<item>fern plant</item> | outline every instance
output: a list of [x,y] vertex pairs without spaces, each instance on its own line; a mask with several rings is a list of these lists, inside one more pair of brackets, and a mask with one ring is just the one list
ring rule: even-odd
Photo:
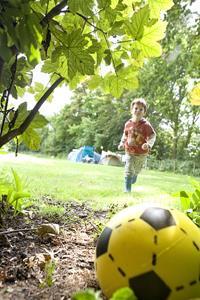
[[26,191],[25,190],[22,181],[17,173],[14,169],[11,169],[11,171],[12,179],[7,172],[3,171],[0,177],[1,177],[0,193],[1,197],[2,205],[3,208],[0,213],[5,215],[7,214],[10,207],[12,207],[14,212],[14,216],[20,213],[25,209],[31,206],[32,202],[27,198],[30,198],[30,193]]
[[178,195],[180,198],[180,202],[182,210],[186,213],[191,220],[199,227],[200,227],[200,182],[197,181],[193,179],[190,179],[191,187],[192,185],[193,190],[192,192],[183,190],[178,193]]

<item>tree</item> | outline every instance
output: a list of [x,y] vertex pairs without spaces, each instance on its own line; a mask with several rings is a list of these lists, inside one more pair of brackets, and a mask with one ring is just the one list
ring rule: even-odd
[[[143,67],[140,73],[140,87],[135,94],[142,96],[148,100],[149,106],[149,115],[153,115],[153,123],[158,132],[157,146],[161,158],[166,156],[174,159],[178,158],[182,158],[185,152],[192,139],[193,134],[196,135],[198,131],[199,107],[191,105],[188,94],[191,83],[199,80],[199,60],[197,63],[197,58],[199,51],[200,40],[199,39],[199,23],[197,19],[195,23],[191,23],[187,20],[194,19],[190,17],[194,15],[185,1],[176,0],[174,6],[166,16],[169,26],[166,36],[162,41],[163,49],[163,53],[162,57],[153,59]],[[165,130],[165,135],[162,134]]]
[[110,95],[105,95],[99,90],[93,91],[89,93],[85,85],[84,85],[75,90],[74,95],[70,104],[66,105],[62,111],[51,119],[51,126],[45,135],[41,144],[41,151],[53,155],[62,155],[70,152],[73,148],[77,148],[83,145],[93,145],[98,152],[100,152],[102,148],[106,150],[116,151],[118,145],[122,134],[124,123],[129,117],[129,106],[130,98],[125,101],[116,100]]
[[[14,138],[19,142],[24,141],[31,149],[38,149],[40,138],[37,131],[48,122],[38,111],[57,86],[67,83],[73,90],[81,81],[88,79],[90,89],[98,86],[114,96],[119,97],[125,89],[135,89],[138,85],[137,77],[139,68],[143,65],[144,59],[160,56],[162,51],[159,42],[164,36],[166,22],[160,20],[160,14],[169,9],[173,4],[172,0],[161,1],[149,0],[86,0],[5,0],[0,3],[0,101],[1,108],[0,115],[0,148]],[[50,74],[50,81],[48,87],[43,87],[39,82],[35,87],[31,86],[33,69],[42,62],[42,71]],[[11,97],[15,98],[22,97],[27,90],[34,93],[36,104],[32,110],[27,110],[27,101],[15,108],[10,103]],[[109,67],[108,73],[102,75],[102,69],[105,65]],[[28,85],[32,88],[27,89]]]

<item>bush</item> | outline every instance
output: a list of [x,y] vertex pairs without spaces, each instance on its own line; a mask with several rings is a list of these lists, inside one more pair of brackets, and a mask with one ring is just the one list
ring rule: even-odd
[[200,177],[200,164],[193,161],[188,161],[172,160],[168,159],[164,160],[157,160],[155,157],[151,156],[148,158],[147,165],[147,169],[155,169],[161,171],[169,171],[177,173],[190,175],[198,177],[199,175]]

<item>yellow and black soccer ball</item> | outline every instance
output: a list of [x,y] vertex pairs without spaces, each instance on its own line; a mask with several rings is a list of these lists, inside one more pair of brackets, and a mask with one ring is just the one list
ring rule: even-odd
[[186,215],[178,210],[155,206],[146,206],[142,205],[129,207],[116,214],[109,222],[101,234],[97,242],[95,266],[97,280],[104,294],[110,298],[115,291],[123,287],[129,287],[133,290],[138,300],[186,300],[194,298],[200,299],[200,230]]

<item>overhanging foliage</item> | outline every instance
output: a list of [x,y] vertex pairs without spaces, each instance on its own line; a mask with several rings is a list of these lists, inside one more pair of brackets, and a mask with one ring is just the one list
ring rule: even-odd
[[[101,87],[106,93],[110,93],[115,97],[119,97],[125,89],[135,89],[138,85],[137,75],[145,59],[160,56],[162,52],[159,42],[164,36],[167,23],[160,20],[160,14],[171,8],[174,3],[170,0],[161,1],[153,0],[90,0],[86,1],[80,0],[42,0],[38,1],[28,0],[5,0],[0,2],[0,83],[1,109],[0,120],[1,124],[0,139],[0,147],[12,139],[18,137],[33,149],[38,149],[40,138],[37,132],[38,124],[31,127],[30,124],[35,117],[42,119],[38,112],[39,108],[58,85],[65,83],[73,89],[82,81],[87,79],[91,88]],[[42,62],[43,64],[42,71],[50,75],[50,86],[44,87],[40,85],[40,97],[32,110],[28,111],[25,104],[15,109],[10,103],[11,96],[16,99],[23,96],[32,82],[32,70]],[[105,65],[109,67],[107,73],[102,76]],[[44,117],[40,127],[46,124]],[[30,89],[34,92],[34,86]]]

